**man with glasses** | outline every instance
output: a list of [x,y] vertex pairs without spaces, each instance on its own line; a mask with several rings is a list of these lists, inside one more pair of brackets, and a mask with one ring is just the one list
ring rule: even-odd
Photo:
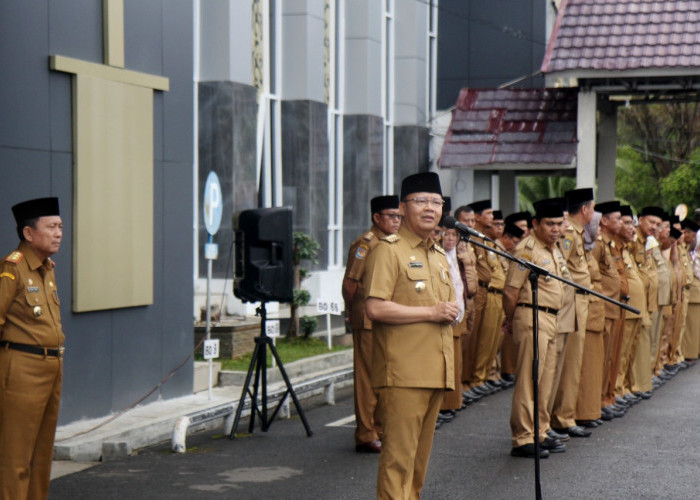
[[354,390],[356,427],[355,434],[355,448],[357,452],[377,453],[381,452],[380,423],[375,420],[375,413],[377,399],[371,383],[372,335],[372,323],[367,317],[365,309],[365,295],[362,282],[368,255],[381,239],[397,232],[400,224],[399,201],[396,195],[374,197],[370,202],[373,225],[371,229],[355,240],[349,249],[346,270],[342,285],[342,292],[345,303],[345,312],[352,326],[354,357]]
[[406,178],[402,181],[400,211],[404,220],[397,234],[384,237],[370,254],[364,279],[367,315],[373,322],[372,386],[378,391],[378,411],[383,428],[382,451],[380,455],[377,479],[377,497],[381,499],[419,498],[427,470],[437,418],[445,390],[454,390],[453,341],[452,325],[456,324],[460,313],[444,249],[435,244],[430,234],[441,219],[443,202],[439,176],[434,173],[419,173]]

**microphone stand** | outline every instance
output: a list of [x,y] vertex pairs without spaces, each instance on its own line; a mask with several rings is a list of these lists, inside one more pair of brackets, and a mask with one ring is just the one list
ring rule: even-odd
[[532,364],[534,432],[535,487],[536,499],[541,500],[542,496],[540,479],[539,434],[539,405],[538,376],[539,363],[538,342],[539,331],[538,318],[538,280],[540,276],[552,278],[589,294],[594,295],[604,300],[636,314],[641,312],[637,309],[553,273],[529,261],[518,258],[510,254],[488,237],[484,239],[494,244],[494,247],[473,240],[471,234],[459,228],[455,227],[462,235],[462,239],[474,245],[495,253],[529,270],[529,281],[531,285],[532,297],[533,335],[533,360]]

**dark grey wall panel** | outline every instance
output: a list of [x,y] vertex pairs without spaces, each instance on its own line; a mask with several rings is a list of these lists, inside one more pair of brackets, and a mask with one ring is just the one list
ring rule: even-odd
[[7,146],[34,149],[49,149],[48,90],[48,34],[49,18],[45,3],[17,1],[0,1],[0,67],[3,73],[0,82],[0,146]]
[[[50,0],[50,1],[41,2],[43,10],[48,5],[49,21],[49,39],[51,54],[56,54],[97,63],[103,63],[102,2],[93,0]],[[37,4],[40,2],[25,2],[32,4]],[[126,4],[131,3],[127,0]]]
[[[42,2],[0,1],[0,62],[3,68],[0,90],[0,168],[4,181],[0,185],[0,254],[9,253],[17,244],[10,207],[16,202],[35,197],[59,195],[64,225],[64,243],[55,258],[67,350],[60,424],[86,417],[99,417],[129,405],[146,393],[191,352],[193,339],[192,316],[193,291],[192,274],[192,153],[193,135],[192,4],[186,0],[125,0],[125,68],[170,77],[171,92],[154,94],[154,153],[156,160],[154,180],[154,304],[150,306],[75,314],[71,313],[73,263],[72,258],[72,199],[73,183],[71,75],[49,71],[49,55],[58,54],[102,64],[102,2],[98,0],[54,0]],[[186,395],[192,391],[192,362],[187,363],[153,398]]]
[[199,190],[197,204],[200,208],[199,241],[200,254],[199,265],[199,276],[206,276],[207,264],[203,254],[203,247],[207,239],[207,233],[202,218],[203,194],[207,176],[212,171],[216,172],[221,184],[223,199],[222,222],[214,240],[219,246],[219,258],[213,262],[213,275],[217,278],[232,278],[233,274],[232,262],[229,258],[233,239],[233,232],[231,222],[233,213],[243,210],[257,208],[256,159],[257,99],[256,89],[251,86],[234,82],[200,82],[198,86],[199,98]]
[[[192,182],[192,168],[189,162],[167,163],[163,179],[162,198],[163,206],[169,207],[168,216],[163,218],[160,230],[163,236],[158,238],[162,246],[161,259],[155,263],[162,278],[159,294],[165,298],[159,310],[159,326],[156,330],[160,335],[161,354],[159,380],[180,364],[191,351],[193,346],[192,307],[172,307],[168,304],[192,304],[194,292],[192,280],[193,270],[191,251],[183,250],[192,246],[192,203],[193,199]],[[163,398],[174,397],[190,392],[192,388],[193,361],[191,357],[163,387],[161,391]],[[222,220],[222,225],[226,224],[227,220]],[[183,221],[187,221],[188,225],[184,225]]]
[[300,231],[309,234],[321,244],[321,249],[318,255],[318,265],[309,265],[309,269],[325,269],[328,265],[327,241],[328,237],[328,148],[327,125],[327,104],[308,100],[282,101],[282,127],[283,205],[293,207],[294,217],[294,231]]
[[[546,35],[546,3],[535,0],[498,0],[486,1],[440,0],[438,38],[438,90],[437,109],[446,109],[455,104],[460,89],[464,87],[481,88],[496,87],[517,78],[529,75],[539,70],[544,55]],[[515,87],[541,87],[544,83],[542,76],[536,76],[519,83]]]
[[168,8],[163,10],[163,45],[168,48],[163,53],[163,75],[170,78],[170,89],[163,97],[164,102],[163,117],[165,142],[163,157],[165,161],[181,161],[187,159],[193,160],[193,144],[189,141],[184,141],[177,139],[192,134],[193,110],[192,104],[194,96],[193,69],[192,65],[193,43],[192,24],[193,12],[193,2],[186,0],[172,0],[168,2]]
[[[344,134],[344,168],[343,191],[343,239],[346,247],[371,226],[370,200],[376,196],[382,195],[383,135],[383,121],[381,117],[369,115],[346,115],[343,120]],[[348,256],[344,254],[344,262]]]
[[401,181],[407,176],[415,173],[428,171],[429,167],[428,155],[429,145],[429,133],[427,129],[423,127],[413,126],[398,126],[394,128],[394,192],[400,194]]

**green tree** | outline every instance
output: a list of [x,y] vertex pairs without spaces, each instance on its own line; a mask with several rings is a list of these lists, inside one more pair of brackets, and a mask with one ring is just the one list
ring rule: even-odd
[[700,191],[697,179],[700,165],[698,153],[700,146],[700,107],[697,102],[687,103],[667,103],[641,104],[620,108],[618,118],[618,152],[616,174],[616,197],[626,200],[636,209],[648,205],[655,205],[670,209],[679,203],[685,203],[691,206],[700,206]]
[[538,200],[563,196],[567,190],[575,189],[576,185],[576,179],[572,177],[560,176],[522,176],[518,178],[519,202],[519,210],[534,213],[533,203]]

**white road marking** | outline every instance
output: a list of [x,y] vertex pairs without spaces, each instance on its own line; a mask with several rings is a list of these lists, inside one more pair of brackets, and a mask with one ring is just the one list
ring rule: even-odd
[[355,415],[350,415],[350,416],[342,418],[336,421],[326,424],[326,426],[335,427],[341,427],[346,425],[355,421]]

